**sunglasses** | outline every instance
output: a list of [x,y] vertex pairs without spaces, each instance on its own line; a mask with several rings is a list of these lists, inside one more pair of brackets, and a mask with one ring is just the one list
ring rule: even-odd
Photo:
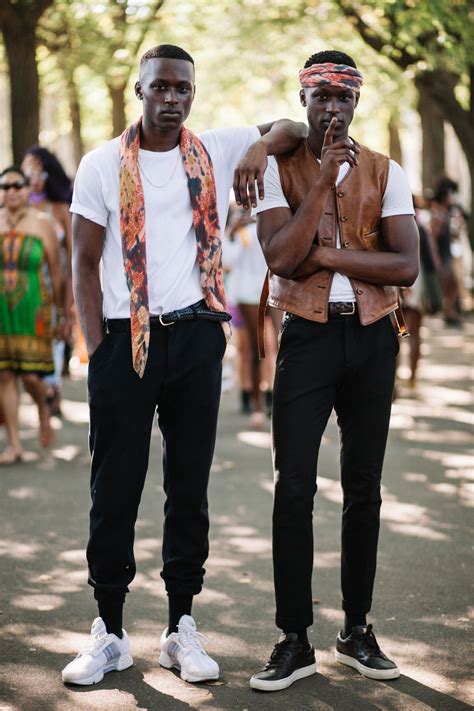
[[16,181],[11,183],[0,183],[0,189],[7,191],[10,189],[20,190],[26,186],[26,182],[19,180]]

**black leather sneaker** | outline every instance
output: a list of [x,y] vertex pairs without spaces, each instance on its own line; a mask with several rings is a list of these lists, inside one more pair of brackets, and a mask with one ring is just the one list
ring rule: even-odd
[[341,663],[354,668],[363,675],[370,678],[378,680],[386,680],[395,679],[400,676],[400,672],[395,663],[386,657],[379,647],[372,629],[372,624],[366,626],[354,626],[350,635],[344,639],[338,634],[336,645],[336,660]]
[[316,666],[314,648],[310,645],[306,650],[298,640],[297,633],[288,633],[276,645],[264,669],[251,677],[250,682],[250,688],[265,691],[278,691],[289,687],[293,682],[316,673]]

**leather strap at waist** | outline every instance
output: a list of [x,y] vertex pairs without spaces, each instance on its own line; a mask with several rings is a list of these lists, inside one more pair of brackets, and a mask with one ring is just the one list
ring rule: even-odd
[[357,307],[356,302],[328,302],[328,318],[342,317],[357,316]]
[[[200,320],[209,320],[221,322],[230,320],[231,316],[226,312],[213,311],[207,307],[205,300],[203,299],[194,304],[174,311],[159,315],[154,315],[150,316],[150,328],[165,327],[170,326],[179,321]],[[122,319],[105,319],[105,330],[109,333],[130,331],[130,319],[124,318]]]

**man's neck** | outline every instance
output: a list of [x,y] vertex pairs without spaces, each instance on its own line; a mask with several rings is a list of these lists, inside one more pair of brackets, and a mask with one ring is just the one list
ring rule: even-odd
[[150,151],[161,152],[169,151],[176,147],[179,143],[180,138],[181,128],[169,132],[147,125],[143,122],[141,127],[140,136],[140,148]]

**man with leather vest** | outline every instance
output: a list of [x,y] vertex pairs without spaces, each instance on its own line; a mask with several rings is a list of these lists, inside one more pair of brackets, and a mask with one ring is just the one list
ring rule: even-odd
[[308,641],[307,629],[313,622],[311,579],[313,566],[313,534],[312,517],[319,446],[331,411],[336,410],[341,442],[341,478],[343,493],[341,581],[345,622],[336,642],[336,659],[373,679],[395,679],[401,672],[381,651],[366,617],[371,607],[379,528],[381,473],[389,426],[398,342],[389,314],[398,310],[396,286],[410,286],[418,274],[418,236],[407,179],[400,166],[386,157],[356,143],[347,133],[358,103],[362,77],[353,60],[345,53],[330,51],[313,55],[300,73],[300,102],[307,110],[308,138],[293,152],[269,161],[265,177],[265,197],[257,205],[259,238],[269,269],[269,304],[285,311],[274,386],[273,433],[275,488],[273,520],[273,551],[277,625],[283,633],[264,669],[250,679],[251,688],[270,691],[286,688],[298,679],[316,673],[314,650]]

